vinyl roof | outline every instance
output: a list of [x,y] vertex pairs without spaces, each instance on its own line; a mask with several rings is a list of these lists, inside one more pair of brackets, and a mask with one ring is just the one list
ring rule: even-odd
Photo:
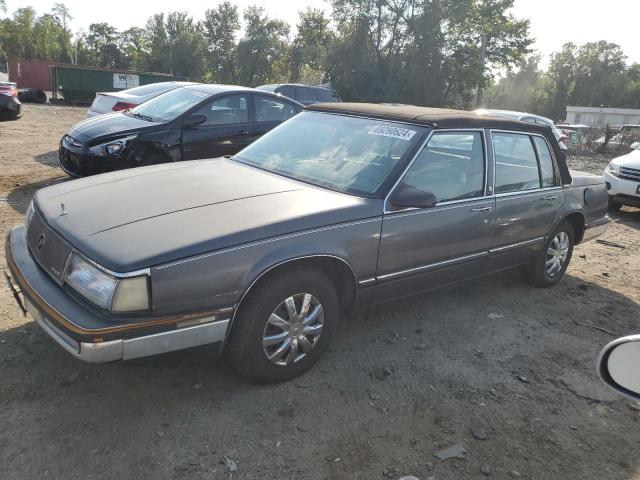
[[509,118],[487,115],[480,115],[470,111],[438,108],[422,107],[410,105],[388,104],[349,103],[321,103],[308,106],[305,110],[342,114],[346,114],[422,124],[435,128],[487,128],[528,131],[543,134],[550,132],[550,127],[524,122]]

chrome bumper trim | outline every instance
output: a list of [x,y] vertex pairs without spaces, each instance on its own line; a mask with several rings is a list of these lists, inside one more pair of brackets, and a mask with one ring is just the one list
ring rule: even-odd
[[104,363],[139,358],[223,341],[230,319],[219,320],[199,325],[129,339],[121,339],[96,343],[84,342],[78,342],[70,337],[42,315],[34,306],[27,302],[27,309],[38,324],[49,336],[65,350],[79,359],[91,363]]

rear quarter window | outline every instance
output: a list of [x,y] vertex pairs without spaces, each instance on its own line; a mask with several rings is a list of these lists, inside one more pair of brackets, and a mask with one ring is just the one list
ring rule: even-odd
[[538,153],[540,168],[540,174],[543,188],[552,187],[557,185],[555,170],[553,159],[547,143],[543,138],[534,135],[533,139]]

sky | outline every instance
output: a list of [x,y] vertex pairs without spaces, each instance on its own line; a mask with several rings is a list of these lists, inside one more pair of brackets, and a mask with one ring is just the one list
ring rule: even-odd
[[[638,19],[640,15],[640,0],[515,0],[513,14],[520,18],[529,18],[531,22],[531,34],[536,40],[534,47],[544,55],[543,64],[548,60],[548,55],[560,49],[563,44],[570,41],[579,44],[590,41],[605,40],[621,45],[630,62],[640,62],[640,42],[638,38]],[[146,19],[154,13],[186,10],[197,19],[202,19],[205,9],[214,7],[223,0],[183,0],[179,2],[172,0],[134,1],[128,0],[57,0],[65,3],[74,17],[71,26],[73,32],[88,28],[89,24],[96,22],[107,22],[122,30],[132,26],[144,26]],[[294,28],[297,21],[297,12],[308,6],[330,10],[328,3],[323,0],[280,1],[276,0],[232,0],[241,10],[250,5],[264,6],[269,16],[286,20]],[[17,8],[31,6],[40,14],[51,10],[55,0],[6,0],[9,14]]]

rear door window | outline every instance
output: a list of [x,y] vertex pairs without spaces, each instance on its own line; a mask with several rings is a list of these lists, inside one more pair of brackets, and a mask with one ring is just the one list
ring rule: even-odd
[[282,122],[294,116],[298,112],[292,103],[284,100],[280,100],[276,98],[268,97],[260,95],[254,95],[255,102],[256,122]]
[[547,142],[541,137],[534,136],[533,138],[538,155],[540,170],[540,175],[543,188],[552,187],[556,186],[557,184],[553,159]]
[[207,115],[207,121],[201,125],[205,126],[226,125],[248,123],[248,96],[233,94],[219,98],[207,103],[199,109],[197,113],[201,113]]
[[484,195],[485,157],[481,132],[443,132],[433,134],[427,145],[420,153],[404,178],[403,183],[419,190],[433,193],[439,202],[466,199],[480,197]]
[[495,193],[505,193],[532,190],[540,188],[540,179],[537,158],[530,135],[511,133],[492,133],[495,158]]

